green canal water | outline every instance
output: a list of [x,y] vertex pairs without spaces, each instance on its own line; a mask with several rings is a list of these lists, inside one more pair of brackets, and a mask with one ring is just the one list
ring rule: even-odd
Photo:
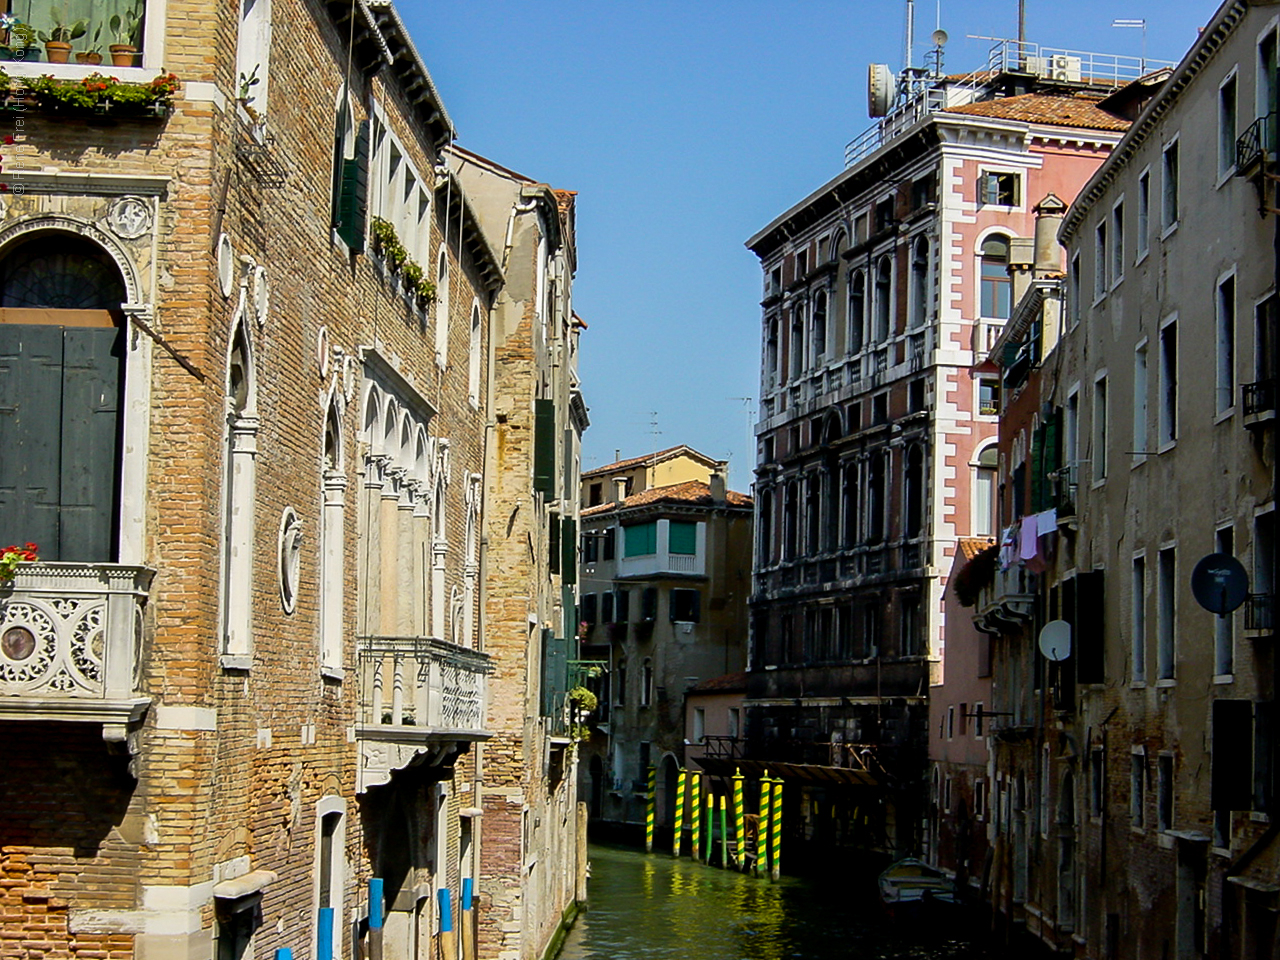
[[593,844],[587,907],[565,940],[559,960],[827,960],[844,957],[871,960],[976,960],[989,955],[956,938],[956,930],[894,930],[884,920],[874,899],[874,885],[865,878],[857,883],[836,879],[820,881],[785,878],[777,884],[658,853],[650,855],[628,849]]

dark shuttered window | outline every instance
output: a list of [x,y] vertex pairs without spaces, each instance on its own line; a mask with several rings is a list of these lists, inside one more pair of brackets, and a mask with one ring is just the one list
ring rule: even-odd
[[1216,810],[1251,810],[1254,790],[1252,754],[1254,742],[1253,719],[1253,705],[1251,701],[1238,699],[1215,699],[1212,706],[1211,791],[1211,807]]
[[547,399],[535,399],[534,472],[533,484],[534,490],[549,494],[554,493],[555,457],[555,410],[554,401]]

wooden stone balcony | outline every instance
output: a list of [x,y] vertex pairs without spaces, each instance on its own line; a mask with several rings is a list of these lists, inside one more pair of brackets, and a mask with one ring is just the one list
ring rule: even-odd
[[360,703],[357,732],[361,748],[360,791],[387,781],[393,771],[422,761],[448,765],[471,742],[488,738],[491,734],[484,729],[488,673],[493,672],[489,654],[424,637],[364,636],[357,639]]
[[109,741],[127,741],[130,726],[140,720],[151,700],[138,694],[140,684],[143,612],[154,570],[107,563],[20,563],[13,580],[0,586],[0,720],[78,721],[103,724],[103,736]]

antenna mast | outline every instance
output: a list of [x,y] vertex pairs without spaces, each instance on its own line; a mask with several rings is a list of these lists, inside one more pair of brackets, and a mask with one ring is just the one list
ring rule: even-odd
[[905,71],[910,71],[913,66],[914,20],[914,0],[906,0],[906,48],[904,62]]

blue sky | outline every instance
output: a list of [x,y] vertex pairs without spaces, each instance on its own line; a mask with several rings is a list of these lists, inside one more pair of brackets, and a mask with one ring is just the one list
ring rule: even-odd
[[[584,469],[683,442],[731,463],[731,487],[748,490],[753,449],[748,420],[758,396],[760,267],[743,243],[753,233],[841,170],[844,144],[870,124],[866,112],[866,64],[903,65],[905,0],[630,0],[455,0],[449,3],[403,0],[400,10],[458,128],[459,143],[538,180],[579,192],[577,213],[579,264],[574,286],[574,307],[590,326],[582,341],[580,372],[593,423],[584,440]],[[1027,0],[1027,39],[1043,46],[1140,56],[1142,31],[1110,27],[1114,18],[1147,19],[1147,57],[1179,60],[1217,5],[1192,0]],[[944,69],[959,73],[985,64],[989,42],[966,36],[1016,36],[1018,0],[943,0],[940,23],[949,34]],[[916,63],[926,51],[937,14],[937,0],[917,0]]]

